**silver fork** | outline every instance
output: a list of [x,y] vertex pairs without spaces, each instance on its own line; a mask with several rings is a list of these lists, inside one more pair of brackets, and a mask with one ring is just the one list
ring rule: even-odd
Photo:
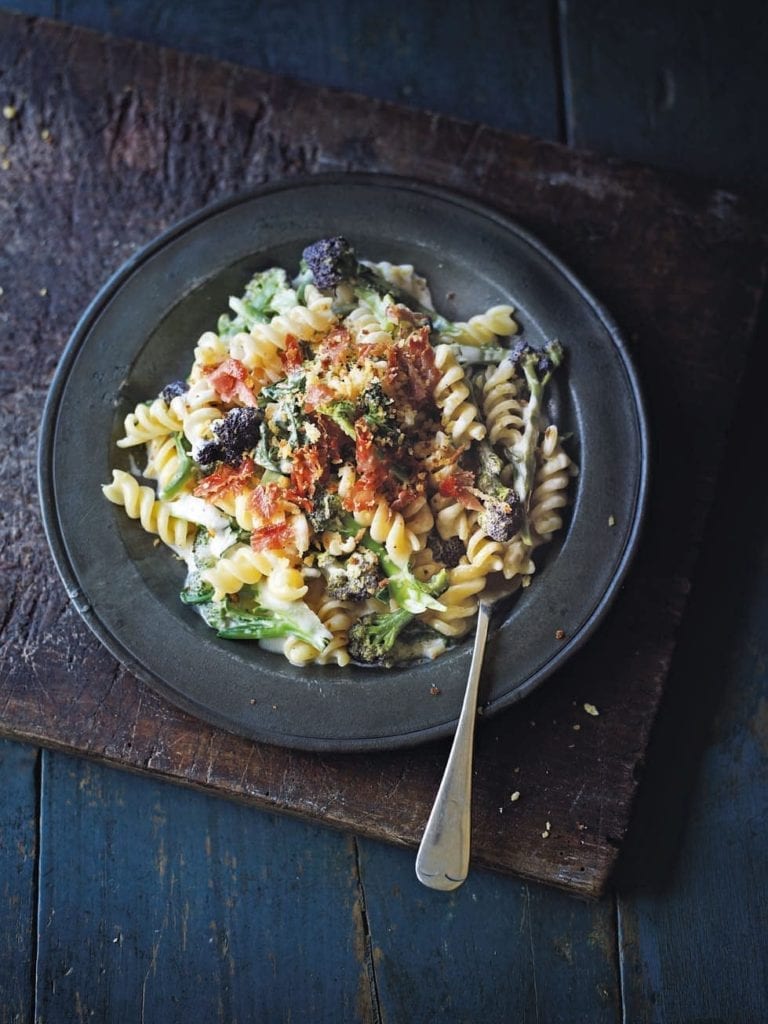
[[445,770],[416,856],[416,875],[420,882],[433,889],[449,891],[459,887],[467,877],[470,861],[472,768],[475,723],[480,680],[490,619],[495,604],[512,593],[519,583],[502,579],[488,584],[480,599],[472,660],[457,728]]

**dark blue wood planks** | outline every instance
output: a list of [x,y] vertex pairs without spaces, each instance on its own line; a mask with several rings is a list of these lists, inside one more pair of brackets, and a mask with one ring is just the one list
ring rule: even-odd
[[452,894],[424,889],[414,875],[414,855],[370,841],[361,841],[360,867],[382,1020],[390,1024],[418,1024],[544,1021],[572,1024],[606,1024],[619,1020],[620,999],[614,910],[611,898],[591,905],[533,884],[473,869],[466,883]]
[[32,998],[37,848],[37,795],[36,768],[39,751],[31,746],[0,740],[0,1024],[24,1024],[32,1018]]
[[[399,0],[384,4],[374,0],[347,0],[321,4],[310,0],[260,0],[225,0],[219,3],[158,4],[150,0],[116,4],[101,0],[60,0],[54,14],[71,23],[295,77],[312,82],[486,123],[498,128],[558,139],[558,83],[553,6],[533,0],[520,0],[513,5],[484,0],[471,4],[446,5],[438,0],[415,3]],[[53,17],[50,1],[12,0],[8,7]]]
[[764,127],[768,113],[768,8],[755,0],[732,3],[693,3],[689,0],[654,0],[650,3],[617,5],[609,0],[560,0],[565,105],[569,143],[626,159],[634,159],[733,184],[741,183],[763,187],[768,169],[768,139]]
[[[762,473],[763,432],[754,428],[756,411],[764,405],[764,384],[768,370],[768,308],[753,354],[700,567],[700,587],[679,646],[649,768],[650,777],[639,806],[635,830],[647,832],[643,853],[647,861],[662,860],[648,878],[648,891],[629,890],[619,903],[625,1000],[630,1020],[645,1024],[682,1020],[708,1020],[739,1024],[763,1024],[768,1018],[768,665],[768,501]],[[663,850],[683,836],[677,857],[660,859]]]
[[56,754],[43,753],[37,1011],[41,1020],[208,1022],[370,1021],[374,1016],[354,840],[333,831],[275,817],[191,791],[148,781]]

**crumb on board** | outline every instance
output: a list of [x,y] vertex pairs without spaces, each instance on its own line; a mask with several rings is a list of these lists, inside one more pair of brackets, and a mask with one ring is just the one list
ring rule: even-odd
[[616,524],[616,520],[614,515],[610,514],[608,518],[608,526],[613,528]]
[[43,128],[40,133],[40,139],[45,142],[49,142],[51,139],[51,131],[47,128]]
[[520,791],[514,791],[510,796],[510,801],[512,802],[516,802],[520,797]]
[[9,159],[5,158],[0,161],[0,169],[6,171],[10,169],[11,164]]
[[18,109],[14,105],[8,104],[3,106],[2,110],[3,116],[6,120],[12,120],[18,116]]
[[599,716],[600,712],[594,704],[588,703],[584,703],[583,707],[585,712],[590,715],[594,717]]
[[572,727],[574,731],[580,731],[581,727],[581,725],[577,723],[572,726]]
[[41,297],[45,297],[48,295],[48,291],[47,287],[41,287],[38,292],[39,296]]
[[441,694],[441,689],[434,684],[430,686],[430,694],[433,696],[437,696]]
[[554,633],[555,639],[559,641],[565,639],[566,634],[562,628],[558,628]]
[[550,834],[551,828],[551,824],[548,820],[545,824],[545,828],[541,835],[542,838],[548,838]]
[[257,702],[256,698],[250,698],[249,703],[252,705],[256,705],[257,703]]

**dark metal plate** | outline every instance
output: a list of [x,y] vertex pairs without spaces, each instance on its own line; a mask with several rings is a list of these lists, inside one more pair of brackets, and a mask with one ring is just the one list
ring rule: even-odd
[[520,700],[567,659],[593,632],[619,587],[635,549],[647,491],[648,435],[636,377],[615,323],[564,266],[530,235],[494,211],[438,188],[384,176],[333,175],[272,185],[207,208],[171,229],[139,253],[110,280],[85,313],[64,353],[44,411],[39,452],[39,484],[46,531],[60,574],[76,607],[97,636],[132,672],[181,707],[214,724],[259,740],[298,748],[345,750],[406,746],[453,732],[472,652],[468,640],[434,662],[397,670],[325,667],[297,668],[253,644],[220,640],[177,598],[185,569],[99,492],[114,466],[128,469],[128,455],[113,446],[128,410],[189,370],[194,344],[254,271],[275,264],[293,268],[307,242],[329,234],[345,234],[365,258],[413,263],[429,279],[437,308],[458,320],[500,302],[512,302],[525,335],[534,345],[558,337],[569,351],[566,367],[555,379],[550,411],[563,431],[573,432],[570,450],[581,468],[567,525],[557,541],[539,552],[534,583],[507,608],[488,647],[485,689],[487,715]]

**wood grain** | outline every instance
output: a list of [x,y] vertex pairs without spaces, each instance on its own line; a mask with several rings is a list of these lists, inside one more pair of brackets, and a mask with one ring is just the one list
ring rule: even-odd
[[605,154],[640,160],[764,192],[768,160],[768,142],[763,127],[768,111],[766,68],[768,61],[768,22],[765,5],[747,0],[736,5],[691,3],[687,0],[668,0],[628,6],[618,18],[611,0],[560,0],[564,63],[564,82],[569,126],[568,141],[575,145],[588,145]]
[[[686,1019],[760,1023],[768,1019],[768,978],[766,948],[768,905],[763,879],[768,875],[768,641],[765,628],[768,606],[768,492],[754,467],[762,463],[763,434],[753,426],[761,419],[768,362],[768,308],[764,307],[731,435],[692,596],[648,758],[648,768],[619,875],[619,931],[627,1018],[640,1024]],[[739,523],[738,530],[725,527],[726,522]]]
[[[80,311],[111,270],[164,226],[208,201],[249,185],[297,173],[351,169],[406,174],[452,187],[516,217],[569,262],[623,324],[644,380],[656,439],[653,501],[643,548],[620,600],[599,635],[559,676],[520,707],[488,723],[478,738],[475,862],[591,895],[602,892],[623,839],[649,733],[675,642],[764,275],[765,247],[750,204],[727,192],[478,127],[172,53],[0,14],[0,60],[3,88],[20,113],[4,127],[7,148],[0,213],[8,257],[2,272],[2,358],[8,384],[2,396],[3,475],[12,482],[0,550],[11,584],[3,593],[2,729],[7,735],[39,742],[409,846],[416,844],[445,759],[444,743],[397,755],[321,757],[255,745],[202,725],[166,704],[122,670],[90,636],[69,606],[47,556],[36,509],[31,438],[56,358]],[[599,706],[597,719],[583,713],[585,700]]]
[[[63,0],[57,6],[64,21],[247,66],[414,107],[488,123],[499,129],[556,138],[558,130],[557,66],[555,60],[554,5],[528,0],[515,0],[513,17],[508,7],[493,0],[478,0],[473,5],[453,4],[448,9],[442,0],[422,0],[417,5],[404,0],[389,0],[388,4],[343,0],[321,5],[311,0],[259,0],[220,0],[214,5],[202,1],[159,6],[151,0],[136,0],[120,5],[94,0]],[[44,1],[38,5],[26,0],[28,13],[51,14]]]
[[22,1024],[32,1018],[33,997],[32,990],[36,910],[36,866],[38,850],[37,793],[36,769],[39,751],[29,746],[0,740],[0,789],[2,793],[0,804],[0,1024]]
[[278,823],[272,815],[252,814],[226,801],[213,804],[198,794],[149,780],[139,789],[126,774],[45,753],[41,830],[46,838],[40,858],[40,927],[36,988],[37,1020],[139,1021],[153,1019],[161,1006],[164,1020],[214,1022],[375,1021],[362,898],[358,883],[354,839],[300,821]]
[[551,1021],[572,1024],[611,1024],[619,1020],[621,1002],[613,902],[587,903],[537,885],[474,871],[462,888],[450,894],[427,891],[416,881],[412,857],[370,841],[361,841],[360,870],[376,972],[377,994],[383,1021],[437,1024],[442,1021],[461,1022]]

